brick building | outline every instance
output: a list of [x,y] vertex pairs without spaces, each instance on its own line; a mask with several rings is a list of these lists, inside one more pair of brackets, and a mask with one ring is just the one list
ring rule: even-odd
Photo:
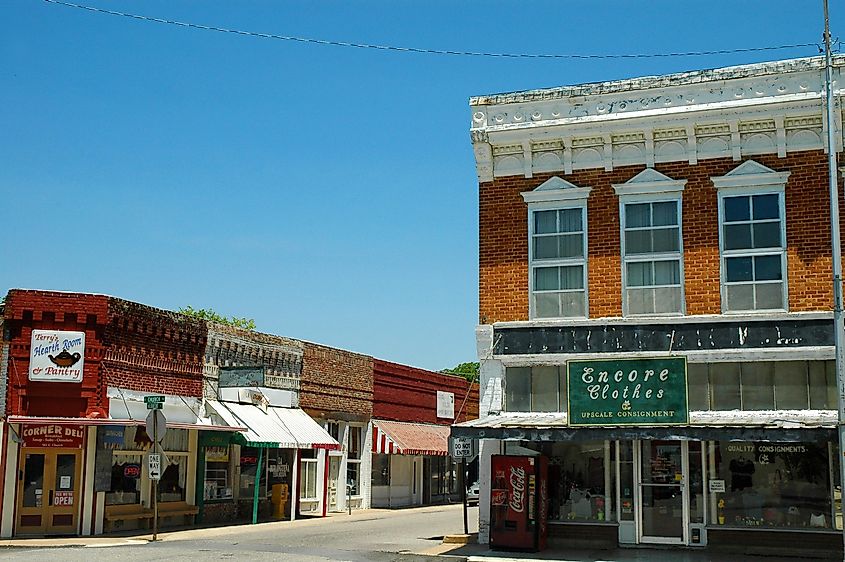
[[[374,394],[374,358],[304,341],[227,326],[104,295],[11,289],[3,309],[0,381],[3,420],[0,468],[0,535],[91,534],[148,527],[152,516],[153,484],[146,467],[153,439],[146,433],[147,395],[162,396],[167,431],[161,443],[164,460],[159,483],[160,525],[286,519],[370,506]],[[477,413],[477,394],[467,395],[463,379],[379,361],[405,387],[393,397],[385,385],[378,387],[384,420],[448,424],[454,417],[434,418],[436,389],[461,394],[464,412]]]
[[[471,98],[471,133],[479,180],[480,258],[478,352],[481,363],[481,418],[455,427],[452,435],[482,439],[480,539],[496,546],[507,507],[491,506],[491,489],[507,484],[491,471],[491,454],[542,456],[549,460],[547,484],[550,540],[593,547],[655,543],[706,548],[809,553],[841,548],[835,389],[826,125],[823,119],[823,59],[813,58]],[[842,150],[841,114],[837,114],[835,151]],[[845,59],[836,58],[835,78]]]
[[376,359],[373,364],[372,477],[372,507],[397,507],[449,502],[460,499],[460,469],[450,456],[448,443],[451,424],[478,418],[478,387],[462,377],[429,371]]

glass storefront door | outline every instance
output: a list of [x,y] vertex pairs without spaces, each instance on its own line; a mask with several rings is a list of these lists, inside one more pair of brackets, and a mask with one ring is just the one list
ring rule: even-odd
[[640,441],[640,485],[639,502],[640,542],[649,543],[657,543],[682,544],[686,543],[688,520],[685,477],[687,473],[686,458],[687,443],[679,441]]
[[329,455],[328,498],[328,512],[336,512],[340,510],[338,503],[338,484],[341,458],[340,456]]
[[72,449],[30,449],[22,449],[19,468],[19,477],[17,535],[70,534],[75,534],[77,530],[78,507],[81,500],[80,472],[81,468],[81,451]]

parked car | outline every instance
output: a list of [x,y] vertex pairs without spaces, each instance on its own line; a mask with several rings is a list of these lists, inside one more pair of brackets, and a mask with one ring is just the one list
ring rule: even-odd
[[477,481],[471,485],[467,489],[466,496],[466,500],[468,505],[478,505],[479,501],[479,482]]

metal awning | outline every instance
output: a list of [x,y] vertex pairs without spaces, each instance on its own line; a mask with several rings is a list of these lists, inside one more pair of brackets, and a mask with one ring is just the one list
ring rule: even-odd
[[[210,431],[230,431],[237,432],[246,429],[240,424],[214,424],[209,418],[201,416],[201,400],[193,397],[185,397],[177,395],[164,395],[165,399],[161,409],[166,419],[168,428],[181,429],[198,429]],[[109,400],[109,415],[104,424],[113,425],[141,425],[145,424],[150,411],[144,401],[144,397],[155,393],[142,392],[114,387],[108,387],[107,392]]]
[[208,400],[206,403],[223,422],[230,425],[242,426],[246,429],[235,438],[248,446],[269,448],[324,449],[335,450],[340,449],[340,444],[323,428],[302,410],[297,408],[285,408],[269,406],[265,408],[256,405]]
[[827,441],[836,438],[835,421],[835,412],[821,411],[762,411],[758,412],[690,412],[690,424],[682,426],[625,426],[569,427],[565,413],[522,413],[514,412],[494,414],[452,426],[450,435],[461,438],[548,442],[559,441],[629,440],[640,439],[760,441],[767,442]]
[[383,454],[418,455],[447,456],[449,452],[449,426],[429,424],[421,424],[373,419],[373,452]]

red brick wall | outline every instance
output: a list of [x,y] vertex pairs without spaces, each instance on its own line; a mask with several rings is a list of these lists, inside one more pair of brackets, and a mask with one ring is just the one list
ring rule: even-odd
[[[96,413],[104,414],[108,407],[105,389],[100,383],[99,371],[102,358],[105,352],[103,336],[108,319],[108,297],[97,295],[23,290],[10,290],[7,296],[4,323],[9,332],[10,342],[8,372],[7,403],[7,415],[78,417]],[[31,335],[33,329],[76,331],[85,332],[85,351],[83,377],[82,383],[58,382],[28,382]]]
[[300,406],[314,417],[361,421],[372,417],[373,382],[373,361],[371,357],[307,342],[305,342],[301,377],[300,398]]
[[387,420],[424,423],[451,424],[453,420],[436,417],[436,399],[437,391],[452,392],[455,396],[455,423],[478,418],[478,383],[471,384],[462,377],[438,373],[376,359],[373,360],[373,417]]
[[203,366],[207,335],[207,328],[205,322],[183,315],[116,298],[109,298],[109,322],[105,332],[104,340],[108,348],[103,363],[103,380],[106,385],[132,390],[197,397],[202,398]]
[[[553,176],[557,175],[579,186],[592,188],[588,203],[588,266],[589,308],[591,317],[622,316],[619,202],[611,184],[624,183],[642,170],[644,166],[626,166],[607,172],[602,169],[579,171],[572,174],[542,174],[532,178],[507,177],[480,184],[479,297],[480,323],[527,320],[529,303],[527,206],[519,193],[532,190]],[[776,171],[791,171],[786,191],[788,283],[790,311],[830,310],[832,303],[829,217],[826,155],[820,151],[790,153],[785,159],[772,155],[754,156],[754,160]],[[717,193],[709,177],[725,175],[743,162],[727,158],[702,161],[696,165],[680,162],[656,165],[655,169],[674,179],[687,179],[682,208],[686,305],[688,314],[719,314],[721,309]]]

